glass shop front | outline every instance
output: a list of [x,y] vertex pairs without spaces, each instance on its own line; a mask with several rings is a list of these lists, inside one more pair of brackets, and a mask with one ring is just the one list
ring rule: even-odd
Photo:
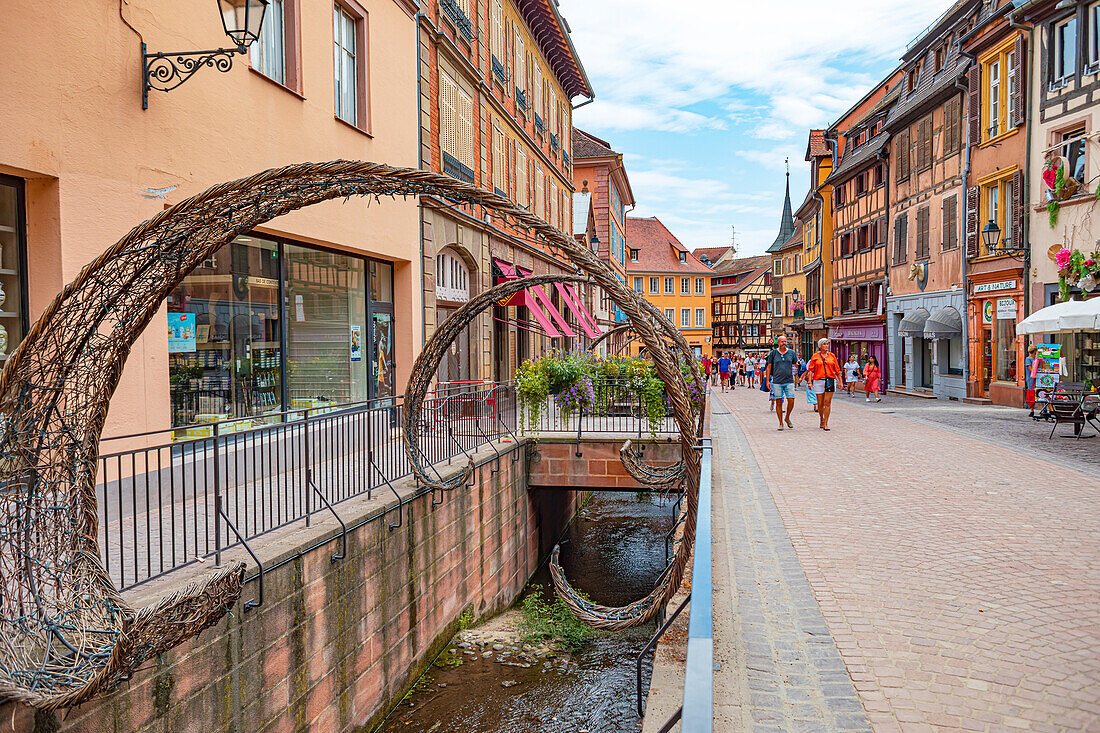
[[187,430],[187,426],[239,418],[256,418],[229,425],[228,430],[281,419],[278,414],[285,410],[326,408],[394,395],[394,361],[393,264],[306,246],[289,241],[242,235],[200,264],[168,298],[168,316],[172,427],[184,428],[177,437],[199,437],[211,433],[210,427]]

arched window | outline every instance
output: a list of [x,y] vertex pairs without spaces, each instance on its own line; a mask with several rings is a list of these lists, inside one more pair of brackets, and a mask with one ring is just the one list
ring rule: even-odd
[[470,279],[468,270],[463,260],[454,252],[450,250],[444,250],[436,257],[436,295],[437,299],[452,302],[468,302],[470,295]]

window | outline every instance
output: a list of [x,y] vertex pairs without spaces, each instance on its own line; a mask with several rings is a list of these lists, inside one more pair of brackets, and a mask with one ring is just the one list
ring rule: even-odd
[[630,258],[631,262],[639,262],[639,249],[630,248]]
[[986,92],[987,108],[987,116],[986,139],[995,137],[1000,133],[1001,87],[1000,72],[1001,66],[999,60],[995,60],[986,67],[986,72],[988,83]]
[[1005,86],[1005,98],[1006,102],[1005,107],[1006,111],[1005,122],[1002,127],[1007,130],[1015,126],[1017,101],[1015,92],[1016,76],[1018,72],[1016,68],[1017,60],[1015,50],[1007,52],[1005,63],[1007,82]]
[[681,290],[680,288],[681,295],[690,295],[691,291],[691,279],[686,277],[681,279]]
[[674,294],[675,278],[671,277],[665,277],[664,280],[664,292],[666,295],[670,295]]
[[991,219],[996,222],[1002,233],[1001,237],[1003,242],[1010,243],[1015,235],[1013,209],[1014,205],[1014,175],[987,184],[982,186],[978,228],[978,246],[980,255],[990,255],[980,232]]
[[259,38],[250,46],[250,61],[252,68],[271,79],[286,86],[296,86],[288,82],[288,62],[287,53],[288,47],[293,48],[293,41],[287,44],[286,27],[287,9],[289,5],[293,14],[293,0],[271,0],[265,12]]
[[537,163],[534,172],[534,187],[535,191],[534,212],[539,218],[545,218],[544,214],[545,210],[544,181],[544,175],[539,169]]
[[894,225],[894,254],[893,263],[896,265],[905,263],[907,259],[907,214],[902,214],[895,218]]
[[643,282],[643,278],[637,276],[633,278],[633,288],[635,292],[640,293],[644,293]]
[[944,156],[957,152],[961,147],[962,131],[961,108],[961,96],[956,95],[947,102],[944,107],[945,120],[944,125]]
[[1088,66],[1085,73],[1094,73],[1100,70],[1100,3],[1095,3],[1087,8],[1088,41],[1087,58]]
[[794,272],[801,272],[801,254],[795,254],[793,264]]
[[[527,63],[524,37],[518,25],[513,25],[513,77],[517,92],[524,95],[527,91]],[[526,112],[526,99],[520,100],[517,94],[517,104]]]
[[917,259],[925,259],[929,257],[929,239],[930,207],[925,206],[918,209],[917,214],[917,244],[916,255]]
[[1014,313],[1012,318],[1003,319],[998,316],[996,320],[995,337],[996,342],[995,349],[996,370],[995,379],[999,381],[1016,383],[1017,349],[1016,318]]
[[341,5],[334,6],[334,71],[335,93],[335,113],[338,118],[353,125],[361,127],[360,102],[363,97],[359,91],[359,40],[362,18],[357,18]]
[[867,179],[863,173],[859,174],[855,179],[856,197],[861,196],[866,193],[867,189],[866,183]]
[[913,68],[908,71],[907,89],[909,93],[912,93],[916,88],[918,81],[918,68]]
[[931,166],[932,162],[932,116],[929,115],[918,122],[917,133],[916,165],[915,170],[919,172]]
[[862,251],[870,248],[870,225],[864,225],[859,228],[857,235],[857,240],[858,249]]
[[777,297],[772,299],[772,314],[778,316],[784,315],[783,310],[783,298]]
[[877,188],[883,184],[884,180],[884,166],[881,162],[873,168],[872,178],[873,180],[873,186]]
[[1066,173],[1079,182],[1084,182],[1086,157],[1085,139],[1086,131],[1083,127],[1061,134],[1062,146],[1062,155],[1068,162]]
[[444,172],[467,182],[473,183],[474,148],[473,137],[473,107],[471,97],[446,74],[441,69],[439,74],[440,92],[440,144],[443,157]]
[[783,276],[783,258],[778,258],[773,260],[773,273],[777,276]]
[[897,182],[901,183],[907,180],[910,174],[909,168],[910,162],[910,131],[908,127],[899,133],[895,143],[895,154]]
[[674,308],[666,308],[664,311],[666,317],[671,323],[674,319]]
[[1054,56],[1053,63],[1054,77],[1053,82],[1060,84],[1067,82],[1069,77],[1076,73],[1076,18],[1073,17],[1055,26],[1054,33]]
[[679,252],[679,262],[682,264],[686,264],[687,260],[687,256],[686,252]]
[[846,204],[846,194],[847,184],[843,184],[835,188],[835,202],[838,207]]
[[[984,227],[984,222],[991,220],[998,222],[998,226],[1004,231],[1000,223],[1002,220],[1000,202],[1000,187],[995,184],[985,189],[986,197],[984,214],[979,221],[979,230]],[[980,236],[979,243],[983,254],[988,254],[984,239],[985,238]]]
[[852,311],[852,291],[851,287],[841,288],[841,309],[843,313],[848,313]]
[[492,152],[492,163],[493,185],[499,195],[507,196],[507,167],[505,150],[506,146],[505,134],[495,123],[492,128],[493,141]]
[[650,294],[659,294],[659,277],[649,277],[649,288]]
[[436,257],[436,282],[435,291],[438,299],[456,302],[465,302],[469,301],[470,287],[468,269],[463,261],[453,251],[445,250]]
[[705,308],[695,308],[695,319],[694,323],[696,328],[700,328],[705,327]]
[[505,44],[503,11],[501,0],[493,0],[490,5],[490,45],[494,75],[502,83],[506,81],[503,63],[505,56]]
[[530,196],[528,178],[528,161],[526,151],[518,141],[515,158],[516,174],[516,199],[517,203],[524,207],[529,207],[530,203]]
[[958,246],[958,198],[956,194],[943,199],[942,204],[942,248],[944,251],[953,249]]
[[939,73],[943,68],[944,62],[946,55],[946,47],[941,47],[936,49],[935,54],[935,58],[934,73]]
[[695,295],[705,295],[705,278],[695,278]]

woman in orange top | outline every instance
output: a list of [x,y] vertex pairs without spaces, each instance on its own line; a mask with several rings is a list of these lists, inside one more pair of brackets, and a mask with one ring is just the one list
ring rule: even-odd
[[844,389],[843,371],[837,358],[829,349],[830,342],[828,338],[821,338],[818,342],[818,351],[810,358],[804,379],[812,382],[814,392],[818,395],[819,403],[818,410],[821,429],[829,431],[828,422],[831,410],[831,403],[833,395],[837,389]]

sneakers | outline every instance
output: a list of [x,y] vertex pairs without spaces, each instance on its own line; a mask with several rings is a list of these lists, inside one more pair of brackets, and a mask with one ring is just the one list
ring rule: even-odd
[[867,397],[866,400],[866,402],[870,403],[871,401],[870,397]]
[[786,425],[789,429],[793,429],[793,425],[792,421],[788,418],[787,420],[786,418]]
[[779,425],[778,427],[778,431],[782,431],[784,430],[784,426],[783,425]]
[[881,397],[876,397],[875,402],[882,402]]

